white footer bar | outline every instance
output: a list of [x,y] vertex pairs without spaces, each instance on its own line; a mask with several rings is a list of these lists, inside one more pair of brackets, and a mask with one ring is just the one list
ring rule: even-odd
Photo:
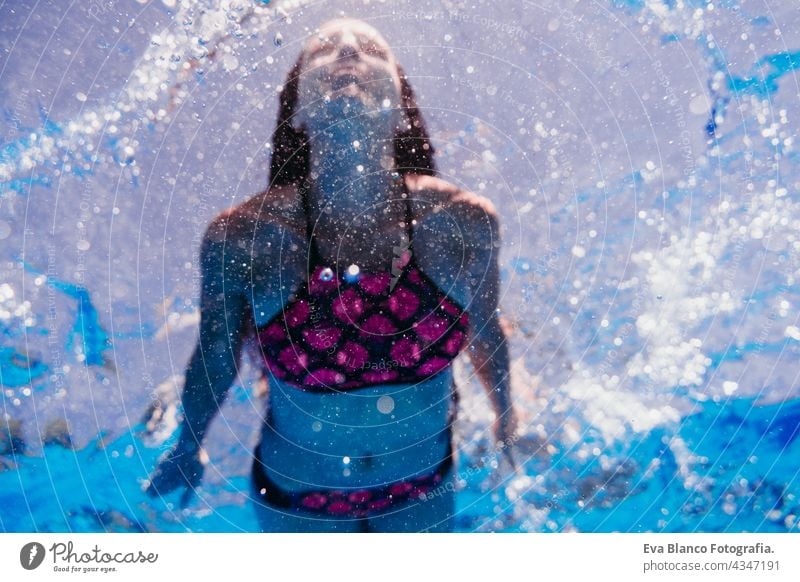
[[800,580],[800,536],[789,534],[284,534],[4,534],[0,536],[0,568],[4,580],[105,580],[118,582],[130,580],[199,580],[290,580],[410,582],[442,579],[470,581],[519,580],[525,581],[573,579],[626,581],[631,580],[724,580],[728,582],[759,580]]

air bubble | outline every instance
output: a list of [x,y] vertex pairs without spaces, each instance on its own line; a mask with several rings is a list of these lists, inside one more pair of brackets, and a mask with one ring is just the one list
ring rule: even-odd
[[273,44],[277,47],[278,47],[282,46],[283,42],[283,38],[282,34],[280,32],[276,33],[273,39]]
[[319,279],[324,282],[330,281],[334,278],[334,274],[331,268],[326,267],[321,271],[319,275]]
[[376,405],[379,412],[383,414],[389,414],[394,411],[395,405],[395,401],[391,396],[385,395],[379,398]]
[[359,278],[360,273],[360,269],[357,265],[353,264],[346,269],[345,276],[346,281],[352,283],[356,282]]

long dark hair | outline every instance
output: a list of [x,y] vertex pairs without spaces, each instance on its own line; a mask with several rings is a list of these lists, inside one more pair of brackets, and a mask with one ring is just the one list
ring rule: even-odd
[[[298,100],[299,82],[303,61],[302,53],[288,74],[281,93],[277,124],[272,137],[272,151],[269,183],[270,187],[294,184],[298,187],[305,203],[305,182],[310,170],[308,136],[305,131],[295,129],[291,123],[291,118],[295,115]],[[397,64],[397,70],[401,83],[401,105],[409,121],[409,127],[395,134],[394,143],[396,171],[402,175],[415,174],[436,175],[433,147],[407,77],[401,67]]]

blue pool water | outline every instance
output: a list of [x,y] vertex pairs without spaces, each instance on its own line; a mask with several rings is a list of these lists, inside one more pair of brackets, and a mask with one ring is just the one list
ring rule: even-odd
[[177,495],[153,501],[141,492],[142,484],[173,437],[183,370],[194,344],[197,326],[197,251],[204,228],[219,211],[259,191],[266,181],[278,89],[311,28],[342,13],[367,19],[385,34],[408,73],[432,133],[443,178],[493,199],[503,223],[501,314],[509,325],[514,392],[525,430],[516,447],[523,471],[513,474],[492,451],[489,407],[465,357],[455,365],[462,400],[457,424],[460,531],[797,531],[800,488],[800,167],[796,129],[800,106],[800,20],[794,2],[665,0],[541,3],[433,2],[423,17],[412,2],[252,1],[225,10],[215,0],[156,0],[112,8],[92,2],[74,6],[19,2],[0,8],[0,116],[0,415],[0,531],[253,531],[257,526],[246,499],[248,472],[264,403],[248,361],[207,441],[210,461],[201,490],[183,509]]

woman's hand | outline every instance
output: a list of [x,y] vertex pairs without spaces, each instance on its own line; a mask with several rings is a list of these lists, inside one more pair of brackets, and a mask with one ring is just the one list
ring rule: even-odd
[[185,506],[202,478],[204,470],[203,453],[202,448],[195,443],[190,444],[179,441],[177,445],[160,460],[158,465],[150,477],[149,484],[145,492],[152,497],[163,495],[181,487],[186,487],[185,491],[181,498],[181,506]]

